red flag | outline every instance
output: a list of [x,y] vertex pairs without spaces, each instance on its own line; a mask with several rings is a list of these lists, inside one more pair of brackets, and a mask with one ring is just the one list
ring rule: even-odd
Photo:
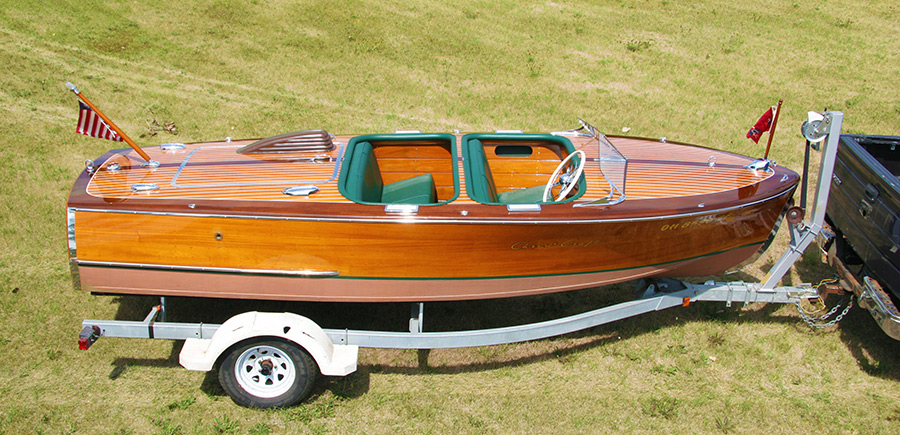
[[78,124],[75,132],[98,138],[121,142],[124,140],[102,120],[98,114],[93,111],[90,107],[79,101],[80,109]]
[[770,130],[773,120],[773,109],[770,107],[759,119],[753,127],[749,130],[746,137],[752,139],[756,144],[761,137],[762,133]]

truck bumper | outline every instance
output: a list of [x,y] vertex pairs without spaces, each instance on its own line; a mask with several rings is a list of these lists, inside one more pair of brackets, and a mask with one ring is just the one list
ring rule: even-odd
[[900,313],[890,296],[882,288],[878,281],[868,276],[864,276],[862,283],[853,275],[841,259],[837,257],[833,244],[834,232],[826,227],[817,237],[818,244],[825,252],[827,263],[836,269],[841,278],[841,286],[852,292],[857,296],[859,306],[865,308],[872,316],[880,328],[890,337],[896,340],[900,340]]

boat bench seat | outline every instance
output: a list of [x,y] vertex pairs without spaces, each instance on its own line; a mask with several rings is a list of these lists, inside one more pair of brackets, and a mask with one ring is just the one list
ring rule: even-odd
[[436,186],[432,174],[427,173],[418,176],[384,185],[382,195],[381,202],[392,204],[428,204],[436,202]]
[[498,201],[505,204],[533,204],[542,203],[545,187],[545,185],[540,185],[522,189],[514,190],[503,192],[498,194]]
[[368,142],[358,142],[354,148],[349,162],[350,166],[346,184],[347,195],[349,199],[360,202],[394,204],[431,204],[437,202],[436,186],[432,174],[428,173],[391,183],[384,184],[372,145]]
[[466,145],[468,149],[468,165],[470,176],[466,187],[469,196],[476,201],[483,203],[506,204],[537,204],[543,202],[544,185],[498,193],[494,181],[484,150],[482,142],[476,139],[471,139]]

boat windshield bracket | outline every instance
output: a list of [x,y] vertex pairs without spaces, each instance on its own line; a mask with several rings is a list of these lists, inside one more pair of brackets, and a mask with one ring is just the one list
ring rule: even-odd
[[583,120],[584,119],[579,118],[578,121],[581,125],[579,128],[570,130],[562,131],[551,132],[552,135],[562,136],[585,137],[590,137],[597,138],[604,133],[599,132],[595,127]]
[[599,158],[595,159],[600,167],[600,174],[609,186],[609,193],[601,198],[592,201],[574,204],[575,207],[603,206],[615,205],[625,201],[625,177],[628,161],[609,140],[606,135],[601,132],[595,127],[582,119],[577,119],[582,127],[568,131],[561,135],[595,138],[597,142]]

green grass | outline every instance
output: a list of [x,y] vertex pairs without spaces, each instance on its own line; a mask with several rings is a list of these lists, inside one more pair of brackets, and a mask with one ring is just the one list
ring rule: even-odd
[[[363,349],[357,374],[320,381],[311,400],[291,410],[255,411],[237,407],[221,392],[214,375],[183,370],[177,364],[180,344],[166,341],[102,339],[90,352],[77,352],[75,341],[82,318],[141,318],[152,300],[90,296],[72,288],[67,262],[64,206],[69,187],[85,161],[119,145],[74,134],[77,102],[62,84],[70,80],[143,146],[165,142],[262,137],[298,129],[323,128],[338,134],[391,132],[399,129],[485,131],[500,129],[547,131],[575,127],[580,116],[608,133],[667,138],[756,156],[764,151],[743,136],[767,106],[785,100],[771,156],[780,164],[800,170],[803,144],[797,130],[808,109],[845,111],[845,132],[899,134],[900,10],[890,1],[736,3],[731,1],[501,2],[282,1],[112,2],[3,2],[0,16],[0,259],[0,433],[214,434],[219,433],[577,433],[606,432],[729,433],[896,432],[900,426],[900,354],[897,343],[883,336],[866,313],[854,309],[838,327],[816,332],[799,321],[792,307],[762,306],[726,309],[714,303],[652,314],[562,337],[507,346],[432,351],[424,368],[416,351]],[[602,301],[611,289],[501,304],[465,304],[432,308],[427,326],[460,325],[461,319],[552,315]],[[789,282],[817,282],[831,273],[810,255],[790,272]],[[774,259],[769,254],[741,279],[758,279]],[[397,322],[404,322],[405,307],[383,309]]]

